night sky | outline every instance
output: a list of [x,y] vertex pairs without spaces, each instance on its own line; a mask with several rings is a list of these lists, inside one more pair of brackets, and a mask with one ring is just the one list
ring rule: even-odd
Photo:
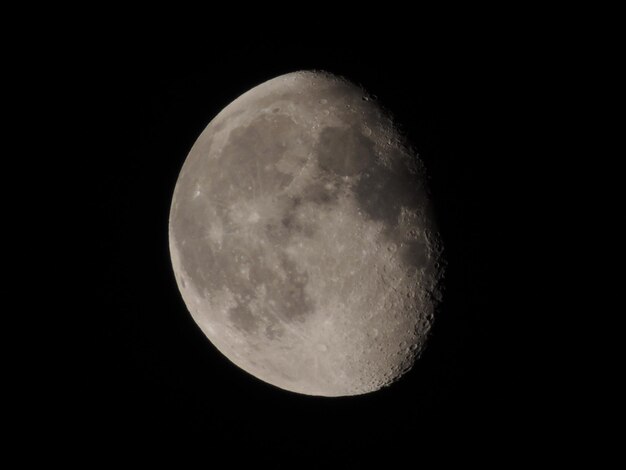
[[[501,447],[508,445],[524,409],[521,379],[512,340],[516,334],[516,301],[509,287],[518,282],[514,267],[520,263],[511,188],[520,163],[515,147],[518,137],[514,115],[524,99],[513,79],[519,73],[507,58],[513,52],[503,47],[463,43],[433,52],[429,43],[393,53],[350,45],[315,48],[262,42],[209,53],[202,62],[173,67],[158,63],[144,66],[140,58],[117,64],[115,57],[107,57],[108,66],[86,73],[85,98],[99,120],[89,136],[103,156],[86,169],[94,178],[92,209],[95,239],[90,260],[93,270],[92,297],[95,310],[86,313],[94,323],[80,372],[80,387],[75,391],[77,428],[87,435],[103,433],[114,440],[168,441],[191,435],[205,444],[208,453],[232,448],[235,454],[262,451],[277,458],[320,453],[363,456],[375,449],[417,452],[424,439]],[[327,70],[361,84],[394,114],[425,163],[447,260],[444,293],[428,346],[412,370],[394,385],[369,395],[331,399],[302,396],[275,388],[241,371],[217,351],[193,322],[177,289],[169,257],[167,231],[169,207],[178,173],[195,139],[218,112],[243,92],[272,77],[301,69]]]

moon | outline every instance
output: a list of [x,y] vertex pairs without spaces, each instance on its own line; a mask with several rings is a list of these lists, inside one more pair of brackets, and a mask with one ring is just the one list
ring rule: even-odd
[[169,245],[174,274],[183,299],[195,322],[218,350],[241,369],[270,384],[300,394],[331,397],[365,394],[391,384],[409,370],[425,346],[439,296],[443,247],[435,222],[423,163],[401,135],[391,115],[362,88],[340,77],[324,72],[301,71],[283,75],[256,86],[230,103],[210,122],[194,144],[180,172],[173,195],[169,221]]

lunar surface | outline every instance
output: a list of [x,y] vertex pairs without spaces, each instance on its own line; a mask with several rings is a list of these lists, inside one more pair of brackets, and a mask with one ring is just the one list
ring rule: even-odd
[[234,100],[211,121],[195,143],[182,168],[174,191],[169,222],[169,243],[174,272],[182,297],[195,321],[216,348],[241,369],[277,387],[302,394],[322,396],[356,395],[375,391],[393,382],[410,369],[425,345],[437,302],[442,248],[429,202],[424,166],[400,135],[391,117],[363,89],[339,77],[323,72],[295,72],[267,81]]

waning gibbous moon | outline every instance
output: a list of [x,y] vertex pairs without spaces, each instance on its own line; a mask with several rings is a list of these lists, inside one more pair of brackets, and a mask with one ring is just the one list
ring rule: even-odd
[[429,201],[424,168],[417,154],[409,148],[388,114],[362,88],[329,73],[304,71],[283,75],[256,86],[229,104],[210,122],[195,143],[182,167],[174,192],[169,221],[170,254],[178,286],[192,317],[215,347],[237,366],[258,378],[283,389],[307,395],[338,396],[365,394],[390,384],[410,369],[425,345],[437,303],[442,247]]

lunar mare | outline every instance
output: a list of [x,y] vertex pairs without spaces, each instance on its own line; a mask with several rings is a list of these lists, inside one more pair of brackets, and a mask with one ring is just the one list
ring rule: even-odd
[[368,393],[389,384],[409,370],[425,345],[437,301],[442,248],[425,185],[425,171],[417,154],[409,149],[388,114],[359,87],[339,77],[320,72],[295,72],[272,79],[246,92],[221,111],[200,135],[184,163],[175,188],[169,220],[169,245],[175,277],[187,308],[206,336],[233,363],[258,378],[286,390],[309,395],[340,396]]

